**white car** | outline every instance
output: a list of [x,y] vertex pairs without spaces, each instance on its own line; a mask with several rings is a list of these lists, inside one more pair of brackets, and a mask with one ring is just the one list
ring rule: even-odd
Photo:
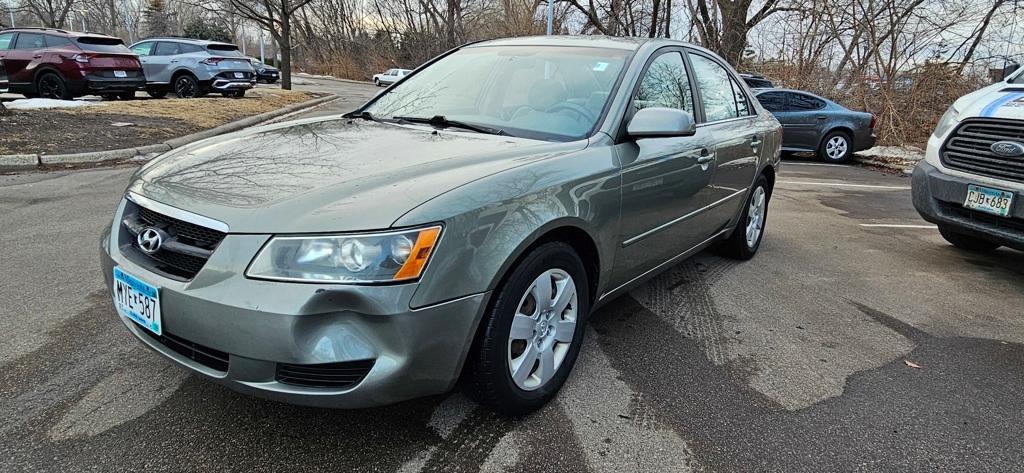
[[942,117],[928,143],[925,159],[915,168],[912,184],[914,205],[924,219],[937,225],[942,236],[954,246],[973,251],[993,251],[1001,245],[1024,251],[1024,69],[1020,69],[1004,80],[964,96],[955,101]]
[[391,85],[410,73],[413,71],[406,69],[390,69],[380,74],[373,75],[373,82],[378,86],[386,86]]

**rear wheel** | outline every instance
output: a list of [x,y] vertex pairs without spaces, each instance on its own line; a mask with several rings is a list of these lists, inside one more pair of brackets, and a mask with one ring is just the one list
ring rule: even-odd
[[123,92],[118,94],[117,97],[122,100],[133,100],[137,97],[135,91],[126,91],[128,92]]
[[524,258],[496,291],[494,302],[482,322],[481,333],[467,362],[475,397],[482,403],[503,414],[514,416],[526,414],[541,407],[556,395],[572,370],[583,340],[583,328],[589,308],[589,286],[583,263],[570,245],[560,242],[550,242],[537,247]]
[[176,77],[173,83],[173,89],[176,95],[180,98],[194,98],[201,95],[200,86],[197,80],[193,76],[186,74]]
[[850,138],[846,133],[840,132],[830,132],[824,139],[819,150],[819,156],[826,161],[832,163],[845,163],[849,161],[852,155],[852,147]]
[[62,77],[56,73],[49,72],[41,75],[37,80],[36,89],[40,97],[61,100],[71,100],[73,97],[66,83]]
[[760,175],[755,183],[743,209],[743,214],[729,238],[718,246],[717,250],[723,256],[736,259],[745,260],[751,259],[757,252],[763,237],[767,215],[770,192],[765,175]]
[[991,252],[999,248],[1000,244],[961,233],[956,231],[953,227],[945,226],[939,226],[939,231],[942,237],[949,243],[958,248],[970,251],[979,252]]

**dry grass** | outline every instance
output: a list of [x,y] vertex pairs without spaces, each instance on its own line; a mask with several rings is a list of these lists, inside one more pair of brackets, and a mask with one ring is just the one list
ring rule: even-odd
[[253,89],[248,91],[244,98],[234,99],[212,96],[202,98],[188,99],[141,100],[108,102],[101,106],[60,110],[64,113],[73,114],[106,114],[131,115],[177,119],[199,128],[210,128],[224,124],[239,118],[260,114],[281,108],[285,106],[308,100],[314,96],[306,92],[271,89]]

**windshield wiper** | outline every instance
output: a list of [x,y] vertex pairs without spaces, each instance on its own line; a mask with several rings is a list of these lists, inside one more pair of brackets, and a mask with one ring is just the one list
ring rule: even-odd
[[372,121],[383,121],[375,117],[371,112],[365,111],[359,111],[357,112],[352,112],[342,115],[343,118],[356,119],[362,119]]
[[486,134],[499,135],[508,135],[508,133],[500,129],[453,120],[448,119],[442,115],[436,115],[430,118],[420,117],[394,116],[393,119],[406,122],[428,124],[438,128],[459,128]]

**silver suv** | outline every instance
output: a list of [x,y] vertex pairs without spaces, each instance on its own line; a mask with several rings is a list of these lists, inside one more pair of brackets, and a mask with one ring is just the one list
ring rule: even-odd
[[131,45],[132,51],[140,56],[147,82],[147,94],[159,99],[171,91],[181,98],[194,98],[213,92],[220,92],[226,97],[243,97],[246,91],[256,85],[256,74],[248,60],[233,44],[181,38],[150,38]]

